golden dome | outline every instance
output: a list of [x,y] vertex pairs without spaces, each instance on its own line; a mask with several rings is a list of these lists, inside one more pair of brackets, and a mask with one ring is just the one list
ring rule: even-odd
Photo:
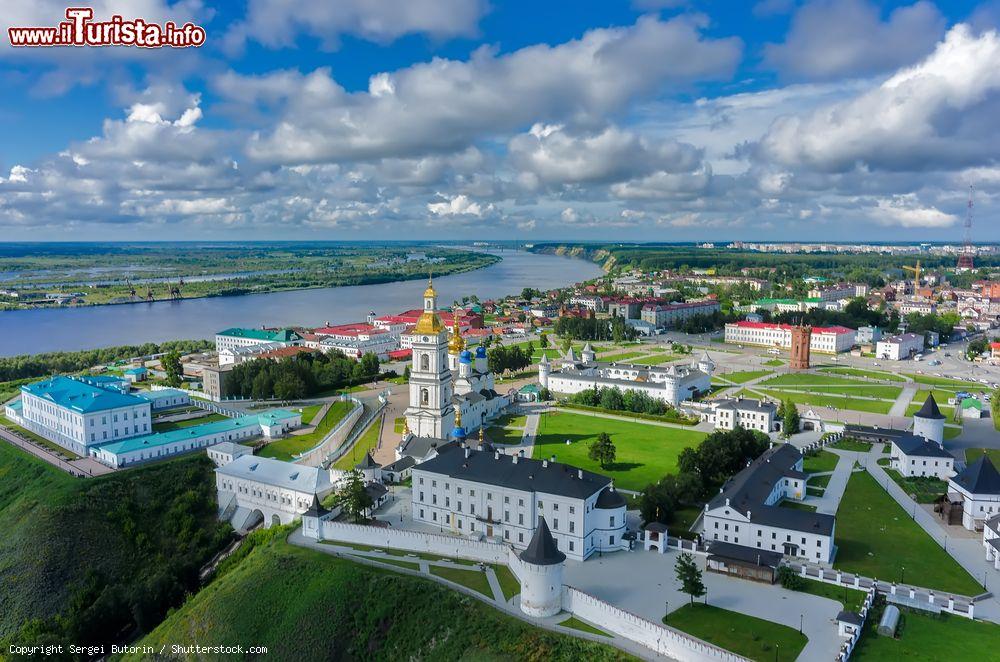
[[439,334],[444,328],[443,323],[438,315],[434,311],[430,310],[422,313],[412,333],[423,334]]
[[466,345],[464,340],[461,335],[458,312],[453,312],[452,334],[449,343],[449,354],[460,354],[465,349]]
[[425,290],[424,295],[423,293],[424,298],[436,298],[436,292],[433,286],[432,278],[429,278],[428,282],[428,286]]

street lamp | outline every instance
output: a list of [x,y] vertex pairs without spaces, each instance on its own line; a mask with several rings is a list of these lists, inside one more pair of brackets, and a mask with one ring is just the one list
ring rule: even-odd
[[799,633],[802,634],[803,626],[803,620],[804,614],[801,614],[800,612],[800,624]]
[[905,573],[905,566],[901,566],[900,580],[900,584],[903,584]]
[[[669,617],[669,601],[665,601],[665,617],[664,619],[665,623],[668,619]],[[985,583],[985,578],[984,581]]]

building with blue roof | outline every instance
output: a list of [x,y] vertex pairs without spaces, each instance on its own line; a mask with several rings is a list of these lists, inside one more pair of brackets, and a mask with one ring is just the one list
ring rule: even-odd
[[168,409],[190,405],[191,401],[189,392],[181,389],[164,388],[147,391],[136,392],[136,396],[149,401],[154,412],[162,411]]
[[122,380],[104,377],[79,377],[56,376],[21,387],[21,407],[19,419],[14,422],[78,455],[87,456],[92,448],[102,444],[151,433],[151,406],[149,401],[130,394],[121,388]]

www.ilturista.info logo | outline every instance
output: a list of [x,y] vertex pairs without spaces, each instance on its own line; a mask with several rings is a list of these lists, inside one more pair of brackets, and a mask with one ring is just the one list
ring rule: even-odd
[[8,27],[8,35],[11,45],[15,47],[105,46],[129,46],[145,48],[182,48],[202,46],[206,39],[206,32],[202,27],[189,22],[180,27],[170,20],[162,25],[139,19],[125,19],[119,15],[113,15],[109,21],[93,21],[93,8],[71,7],[65,10],[66,20],[53,27]]

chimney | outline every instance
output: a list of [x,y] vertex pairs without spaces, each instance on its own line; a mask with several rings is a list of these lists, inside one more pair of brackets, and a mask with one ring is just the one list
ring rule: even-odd
[[499,460],[500,456],[500,452],[498,450],[496,451],[495,452],[495,459],[498,460]]
[[518,462],[518,457],[520,457],[516,454],[512,456],[512,464],[517,464]]
[[524,457],[525,452],[523,449],[519,451],[518,454],[520,457]]
[[465,458],[466,458],[470,457],[471,449],[467,447],[464,450],[464,454]]
[[542,463],[543,468],[547,468],[548,466],[548,460],[543,460],[543,465]]
[[730,499],[727,497],[725,500],[725,505],[728,506],[730,505]]
[[748,520],[751,518],[751,511],[749,510],[746,511],[746,516]]
[[578,469],[578,477],[579,479],[583,479],[583,471],[582,469]]
[[556,455],[554,453],[550,458],[550,462],[555,463],[556,459]]

